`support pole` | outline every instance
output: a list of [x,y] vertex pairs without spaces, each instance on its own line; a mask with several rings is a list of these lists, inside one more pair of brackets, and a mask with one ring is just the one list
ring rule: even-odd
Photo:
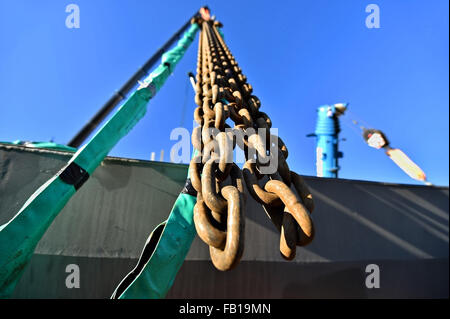
[[197,12],[149,59],[142,67],[138,69],[134,75],[116,92],[114,94],[91,119],[71,140],[68,144],[68,146],[78,148],[108,115],[121,101],[125,99],[128,94],[138,82],[138,81],[148,75],[150,69],[159,61],[161,57],[182,35],[189,27],[191,19],[199,15]]

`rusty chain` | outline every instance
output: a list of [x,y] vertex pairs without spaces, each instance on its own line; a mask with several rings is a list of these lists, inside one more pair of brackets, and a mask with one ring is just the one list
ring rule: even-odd
[[[208,19],[197,18],[197,22],[201,27],[198,49],[195,93],[195,102],[197,106],[194,112],[194,119],[199,125],[192,132],[192,143],[198,154],[190,161],[191,182],[197,193],[197,202],[194,208],[194,222],[198,235],[210,248],[210,256],[215,267],[223,271],[231,269],[238,264],[244,249],[245,218],[244,213],[247,192],[258,202],[262,204],[267,214],[280,232],[280,254],[289,261],[295,257],[296,247],[309,244],[314,236],[314,227],[310,216],[314,208],[312,195],[302,177],[289,169],[287,162],[288,150],[280,137],[270,134],[272,123],[267,114],[260,111],[261,103],[257,96],[252,94],[253,89],[218,31],[222,23]],[[246,160],[242,170],[233,162],[233,152],[237,144],[243,150]],[[270,168],[270,163],[278,163],[273,172],[267,173],[264,168]],[[233,129],[225,122],[229,119],[234,123]]]

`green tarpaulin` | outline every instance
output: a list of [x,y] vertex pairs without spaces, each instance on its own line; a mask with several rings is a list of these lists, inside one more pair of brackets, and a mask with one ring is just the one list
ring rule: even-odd
[[[28,200],[14,217],[8,222],[0,227],[0,297],[6,297],[10,295],[28,262],[38,242],[59,212],[74,194],[85,178],[93,172],[108,153],[121,138],[126,135],[145,114],[148,101],[154,96],[164,83],[193,40],[199,26],[194,23],[178,42],[174,48],[164,54],[162,63],[144,81],[145,85],[132,94],[128,99],[94,136],[90,141],[76,152],[67,164],[66,169],[55,175],[38,189]],[[60,177],[61,173],[66,177],[65,181]],[[67,180],[73,180],[73,183],[68,183]]]

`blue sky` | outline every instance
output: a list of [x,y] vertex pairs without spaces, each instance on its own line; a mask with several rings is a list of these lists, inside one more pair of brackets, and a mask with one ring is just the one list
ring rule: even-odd
[[[262,110],[268,113],[290,151],[288,162],[291,169],[305,175],[315,175],[315,139],[305,137],[314,131],[317,106],[349,101],[349,114],[386,133],[393,147],[399,147],[423,169],[432,183],[439,185],[449,185],[449,83],[448,1],[402,0],[364,1],[360,0],[256,1],[200,1],[98,0],[44,1],[0,0],[0,90],[1,112],[0,141],[27,140],[67,143],[101,106],[200,6],[207,4],[222,23],[226,41],[262,102]],[[195,70],[197,44],[196,40],[159,94],[150,102],[146,116],[112,151],[110,155],[150,160],[150,154],[164,149],[168,161],[168,153],[175,141],[170,141],[170,132],[181,125],[192,129],[192,115],[195,105],[186,74]],[[415,183],[381,152],[368,147],[350,124],[349,116],[342,118],[342,137],[347,139],[339,145],[345,156],[340,161],[340,177],[400,183]],[[380,29],[369,29],[365,27],[366,5],[376,3],[380,9]],[[65,25],[67,14],[64,9],[72,2],[80,7],[80,29],[68,29]]]

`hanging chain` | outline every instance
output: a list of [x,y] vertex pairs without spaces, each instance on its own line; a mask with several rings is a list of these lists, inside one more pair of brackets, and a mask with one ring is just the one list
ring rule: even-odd
[[[284,258],[290,260],[295,257],[296,246],[304,246],[311,242],[314,236],[314,227],[310,216],[314,207],[311,193],[301,176],[290,170],[286,160],[288,156],[288,149],[280,138],[270,133],[272,123],[268,115],[260,111],[261,103],[257,96],[252,95],[252,88],[218,30],[221,25],[218,21],[200,19],[196,22],[201,25],[196,72],[195,101],[197,107],[194,112],[194,119],[199,125],[192,132],[192,143],[198,154],[190,162],[191,182],[197,193],[197,202],[194,208],[194,222],[199,237],[209,246],[211,259],[217,269],[225,271],[237,265],[243,253],[244,247],[245,220],[244,213],[247,192],[258,202],[262,204],[266,212],[280,233],[280,252]],[[237,144],[243,150],[246,160],[242,170],[233,162],[233,152]],[[229,118],[234,124],[233,129],[226,122]]]

